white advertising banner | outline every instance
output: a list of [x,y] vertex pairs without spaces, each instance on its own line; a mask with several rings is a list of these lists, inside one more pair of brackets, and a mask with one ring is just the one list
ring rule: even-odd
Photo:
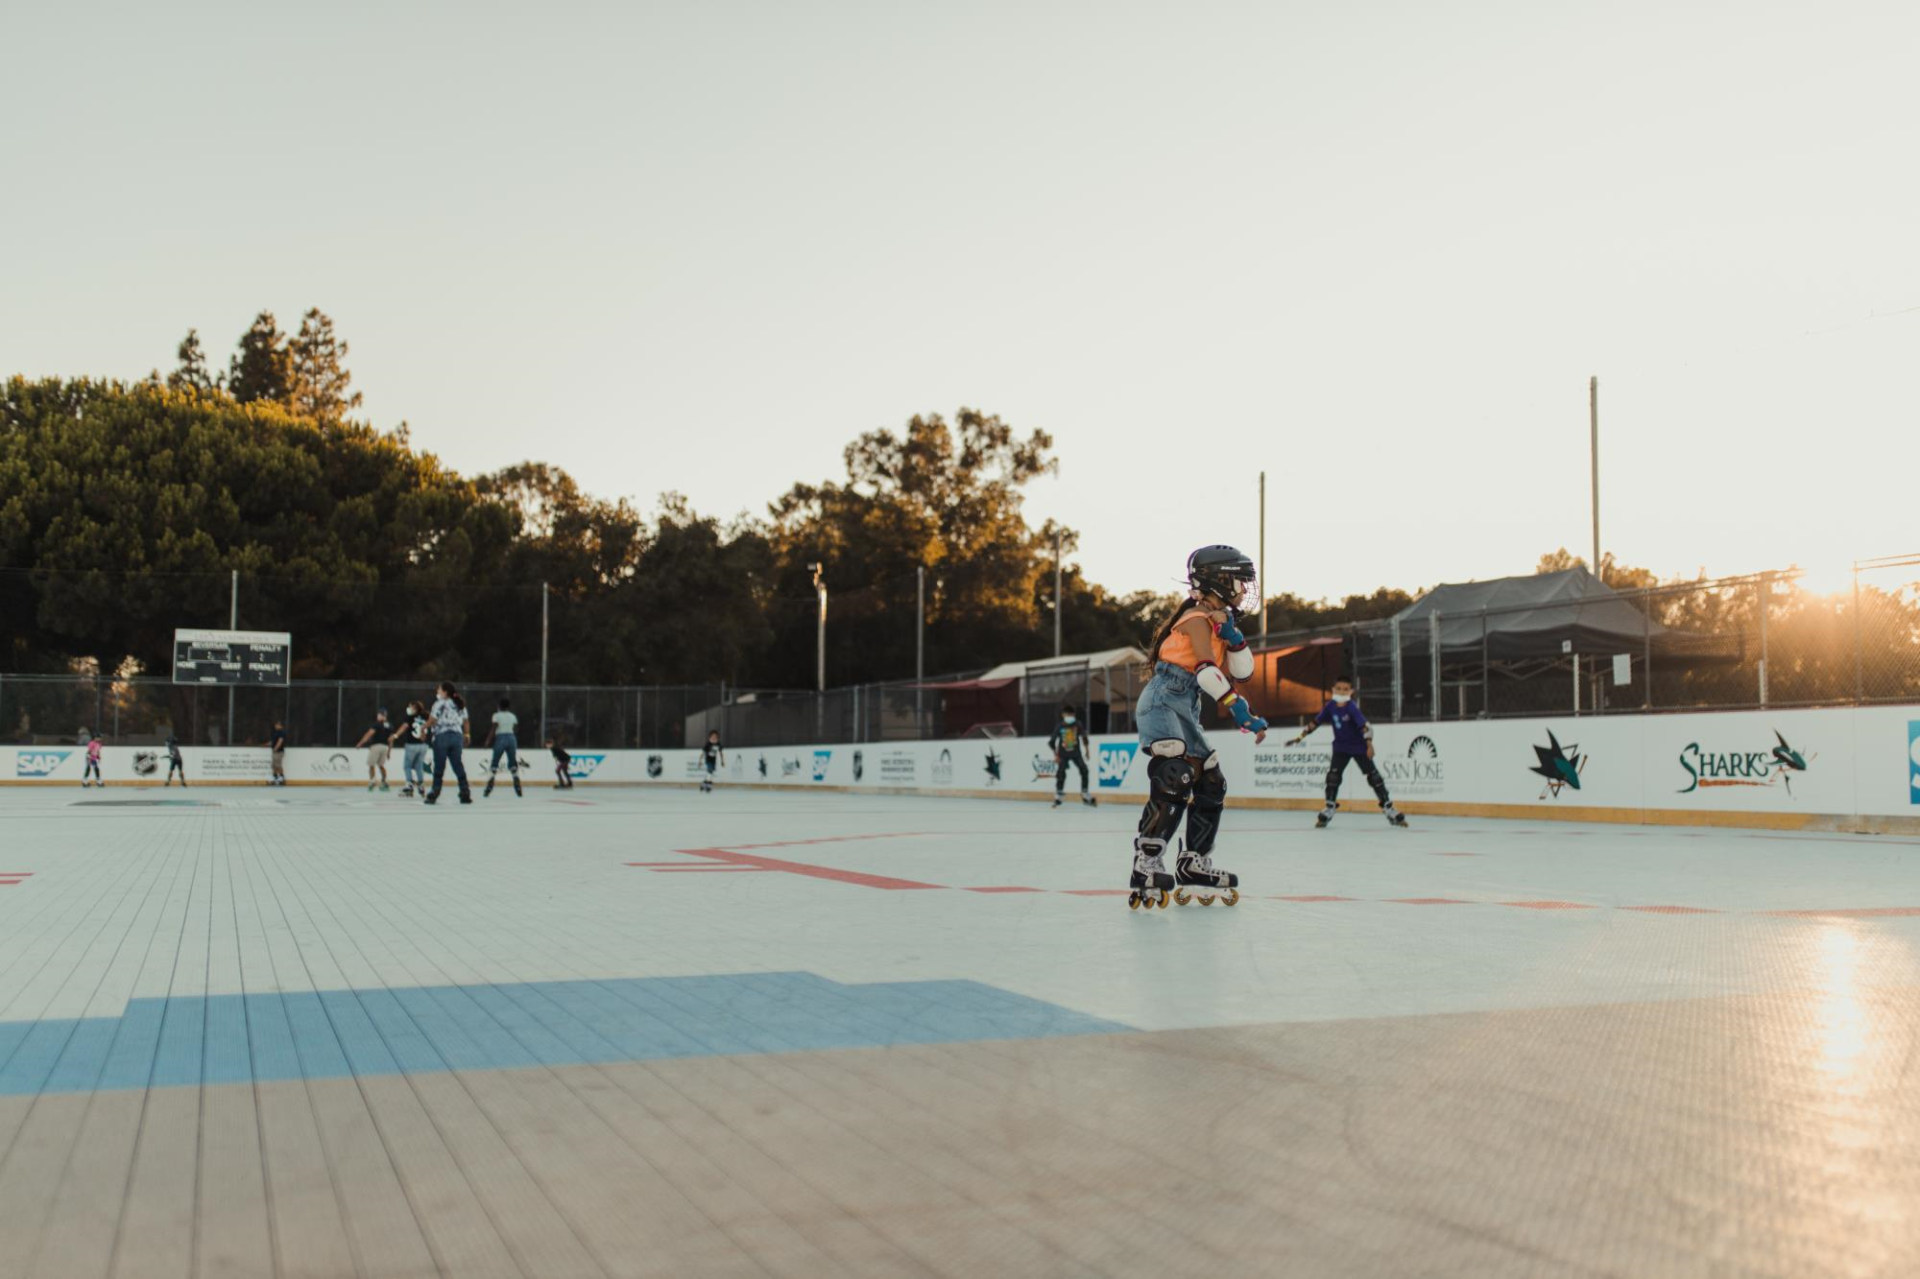
[[[1393,796],[1411,811],[1537,812],[1689,820],[1688,814],[1763,814],[1920,820],[1920,707],[1880,707],[1375,725],[1375,760]],[[731,748],[716,780],[726,784],[992,794],[1046,794],[1054,789],[1054,759],[1041,738]],[[1332,743],[1324,730],[1296,748],[1282,745],[1296,730],[1286,727],[1258,745],[1242,734],[1215,733],[1231,802],[1318,803],[1324,791]],[[689,784],[703,776],[699,751],[581,750],[572,755],[572,774],[581,784]],[[1087,742],[1089,789],[1099,796],[1144,796],[1147,782],[1133,736],[1101,736]],[[85,749],[68,746],[0,746],[0,782],[75,784],[83,772]],[[182,747],[189,782],[262,782],[270,775],[265,748]],[[295,747],[287,752],[286,774],[294,784],[365,784],[364,750]],[[168,771],[164,747],[108,745],[102,753],[107,782],[161,782]],[[1343,779],[1342,800],[1370,807],[1373,795],[1356,767]],[[523,776],[534,785],[552,781],[551,758],[538,750],[525,757]],[[464,756],[471,774],[482,772],[488,753],[475,747]],[[1081,778],[1070,766],[1065,789],[1077,795]],[[398,751],[387,767],[396,783],[401,775]]]

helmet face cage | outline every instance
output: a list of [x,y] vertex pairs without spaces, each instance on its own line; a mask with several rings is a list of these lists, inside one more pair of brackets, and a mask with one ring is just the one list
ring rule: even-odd
[[1259,600],[1257,570],[1251,560],[1236,549],[1228,546],[1205,547],[1193,553],[1188,562],[1188,583],[1196,598],[1203,594],[1217,598],[1233,609],[1240,610],[1248,608],[1248,600]]

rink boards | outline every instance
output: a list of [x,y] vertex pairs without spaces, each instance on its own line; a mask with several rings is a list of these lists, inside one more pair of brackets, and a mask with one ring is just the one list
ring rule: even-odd
[[[1920,828],[1920,706],[1876,707],[1376,725],[1376,760],[1397,803],[1413,813],[1801,827],[1833,825],[1888,830]],[[730,749],[722,783],[877,792],[1043,797],[1054,791],[1054,759],[1043,738],[840,744]],[[1284,747],[1292,728],[1272,732],[1264,745],[1235,733],[1214,733],[1234,804],[1288,808],[1318,806],[1329,761],[1330,735],[1324,730],[1299,747]],[[581,785],[686,785],[704,776],[694,750],[581,750],[573,755],[573,776]],[[1100,736],[1088,741],[1090,788],[1102,798],[1145,795],[1146,771],[1132,736]],[[85,750],[70,746],[0,747],[0,783],[75,785],[83,773]],[[207,783],[266,781],[270,760],[264,747],[182,747],[189,779]],[[348,748],[290,748],[285,773],[291,784],[365,785],[366,753]],[[166,756],[158,747],[108,747],[102,754],[108,783],[158,784],[166,776]],[[551,761],[539,751],[528,756],[526,778],[533,785],[552,783]],[[1373,802],[1364,778],[1350,768],[1342,792],[1345,801]],[[466,755],[470,770],[484,765],[486,752],[475,746]],[[1078,772],[1069,768],[1068,791],[1078,790]],[[388,773],[401,775],[396,755]]]

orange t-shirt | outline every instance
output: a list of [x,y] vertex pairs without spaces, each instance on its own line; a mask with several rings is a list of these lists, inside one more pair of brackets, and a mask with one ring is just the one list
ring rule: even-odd
[[1211,621],[1204,610],[1195,608],[1187,611],[1176,622],[1174,628],[1162,644],[1157,655],[1158,660],[1175,664],[1190,672],[1197,671],[1203,661],[1210,661],[1217,666],[1224,667],[1228,646],[1215,634],[1210,634],[1210,652],[1205,658],[1197,654],[1190,636],[1181,628],[1183,623],[1198,615],[1212,630]]

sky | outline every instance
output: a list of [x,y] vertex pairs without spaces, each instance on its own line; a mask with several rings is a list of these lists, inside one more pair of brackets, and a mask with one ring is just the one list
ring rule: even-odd
[[537,457],[645,508],[673,489],[710,514],[756,513],[794,481],[834,478],[856,434],[971,405],[1054,436],[1061,470],[1031,486],[1027,512],[1078,528],[1085,572],[1113,589],[1169,588],[1194,545],[1259,543],[1258,473],[1268,475],[1267,583],[1311,598],[1529,572],[1543,551],[1589,548],[1588,377],[1600,377],[1602,542],[1624,561],[1668,574],[1734,574],[1798,564],[1833,582],[1854,558],[1920,550],[1920,323],[1919,4],[1096,3],[210,4],[0,7],[0,128],[9,174],[0,202],[0,374],[140,377],[195,326],[218,362],[260,309],[291,329],[312,304],[335,318],[367,416],[470,474]]

